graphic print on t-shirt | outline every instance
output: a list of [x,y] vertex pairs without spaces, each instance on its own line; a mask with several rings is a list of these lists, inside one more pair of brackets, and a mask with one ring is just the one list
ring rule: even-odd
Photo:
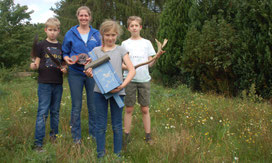
[[[56,48],[57,47],[47,47],[50,52],[51,52],[52,56],[58,60],[59,60],[60,64],[61,62],[62,57],[61,54],[61,50]],[[45,65],[47,67],[56,67],[57,69],[57,65],[52,61],[47,53],[45,55],[46,60]]]

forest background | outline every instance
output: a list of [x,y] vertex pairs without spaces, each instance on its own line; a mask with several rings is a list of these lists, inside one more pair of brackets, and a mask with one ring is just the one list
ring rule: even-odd
[[[124,33],[119,40],[119,43],[130,36],[126,29],[126,21],[129,16],[133,15],[137,15],[143,18],[143,24],[142,37],[149,39],[154,43],[154,38],[161,40],[168,37],[169,41],[165,49],[168,52],[160,58],[155,68],[152,69],[152,74],[155,79],[160,79],[165,86],[174,86],[181,83],[185,84],[194,90],[201,91],[212,91],[218,93],[222,93],[228,96],[237,96],[243,91],[253,87],[256,89],[256,93],[262,97],[268,99],[272,96],[272,61],[271,57],[272,45],[272,2],[268,0],[224,0],[222,1],[214,0],[101,0],[62,0],[56,4],[56,8],[50,8],[55,12],[56,16],[61,22],[61,33],[59,39],[61,43],[66,32],[74,25],[78,24],[75,14],[78,7],[84,5],[90,6],[93,16],[92,26],[98,29],[100,24],[106,19],[113,19],[119,22],[123,27]],[[14,5],[13,0],[4,0],[0,2],[1,16],[0,23],[1,27],[0,32],[0,64],[1,68],[11,68],[15,66],[23,66],[26,72],[30,61],[29,55],[35,34],[38,34],[40,39],[45,39],[45,33],[43,32],[44,24],[31,24],[29,21],[31,12],[27,12],[27,6]]]

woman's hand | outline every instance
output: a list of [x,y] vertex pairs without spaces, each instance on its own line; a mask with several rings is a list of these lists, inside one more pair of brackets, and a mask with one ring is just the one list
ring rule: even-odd
[[66,56],[63,58],[68,65],[70,65],[74,64],[71,58],[67,56]]
[[89,69],[82,71],[89,77],[93,77],[92,68],[88,68]]

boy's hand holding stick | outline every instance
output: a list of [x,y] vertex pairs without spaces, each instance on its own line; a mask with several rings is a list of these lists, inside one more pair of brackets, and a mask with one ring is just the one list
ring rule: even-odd
[[135,68],[135,69],[139,67],[150,63],[154,61],[160,57],[163,53],[164,53],[166,52],[162,50],[165,45],[167,44],[168,40],[169,39],[164,39],[164,41],[162,45],[156,38],[155,40],[157,44],[158,50],[155,56],[151,59],[146,62],[142,63],[139,64],[134,66]]
[[59,67],[60,69],[63,73],[67,73],[67,68],[66,70],[67,66],[66,65],[62,65],[59,60],[54,57],[48,48],[46,48],[46,52],[52,61],[53,62],[57,65],[58,69]]

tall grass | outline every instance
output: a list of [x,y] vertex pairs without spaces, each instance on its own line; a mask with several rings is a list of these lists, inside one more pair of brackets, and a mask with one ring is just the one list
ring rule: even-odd
[[[133,117],[131,136],[132,141],[123,152],[123,156],[121,160],[117,158],[113,154],[112,129],[109,121],[108,129],[106,139],[106,146],[107,154],[103,161],[108,162],[167,162],[272,162],[272,113],[271,106],[265,102],[254,103],[249,97],[241,99],[239,98],[226,98],[220,95],[196,93],[190,91],[189,89],[182,85],[175,89],[165,88],[158,84],[152,83],[150,112],[152,120],[152,136],[155,143],[151,145],[146,144],[144,140],[144,132],[141,112],[137,104]],[[88,116],[85,99],[84,99],[82,111],[82,133],[83,141],[80,147],[74,145],[71,137],[69,121],[70,121],[71,101],[67,79],[64,80],[64,89],[61,106],[60,115],[60,122],[58,138],[55,144],[49,143],[49,120],[47,120],[47,129],[44,144],[45,152],[39,153],[31,149],[34,139],[34,131],[37,109],[37,81],[35,77],[27,77],[25,78],[14,78],[6,82],[1,79],[0,90],[0,162],[97,162],[96,153],[96,146],[88,134]]]

